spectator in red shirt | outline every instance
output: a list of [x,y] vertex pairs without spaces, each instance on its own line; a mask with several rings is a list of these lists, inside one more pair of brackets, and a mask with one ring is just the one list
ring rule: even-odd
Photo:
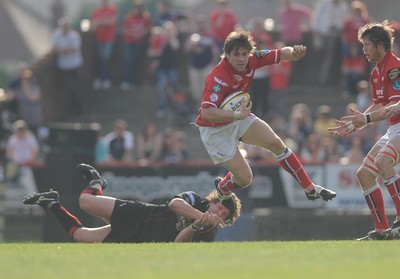
[[229,34],[230,32],[234,31],[237,21],[236,15],[234,13],[227,5],[227,0],[216,0],[218,7],[212,10],[210,14],[210,20],[211,30],[213,33],[220,50],[222,51],[225,39]]
[[136,73],[137,75],[136,67],[138,64],[138,60],[144,52],[147,40],[152,26],[152,22],[150,14],[145,8],[143,4],[140,0],[135,0],[133,10],[125,16],[123,23],[123,81],[121,84],[121,90],[128,90],[133,83],[137,80]]
[[109,63],[111,58],[112,52],[113,47],[116,39],[116,23],[118,12],[117,8],[115,6],[111,5],[109,0],[101,0],[102,5],[96,9],[94,11],[91,17],[91,26],[95,33],[95,38],[97,54],[97,76],[94,82],[93,87],[95,89],[110,89],[111,83],[109,73]]
[[279,8],[278,13],[278,19],[280,26],[280,41],[284,42],[287,46],[288,45],[298,44],[303,42],[303,33],[305,28],[305,24],[310,18],[312,13],[312,9],[304,5],[297,3],[295,3],[291,0],[283,0],[283,5]]

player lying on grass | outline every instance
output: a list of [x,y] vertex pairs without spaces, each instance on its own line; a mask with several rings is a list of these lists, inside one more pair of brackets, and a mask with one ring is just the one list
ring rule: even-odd
[[217,228],[233,224],[240,214],[241,204],[236,195],[232,195],[231,199],[220,201],[215,190],[210,193],[207,197],[203,198],[191,191],[185,192],[175,196],[168,203],[160,205],[147,203],[136,200],[123,200],[102,195],[103,190],[108,186],[107,182],[91,165],[80,164],[76,167],[89,182],[89,186],[82,191],[79,198],[80,207],[89,214],[104,220],[108,224],[101,227],[91,228],[84,227],[81,222],[59,203],[59,193],[52,190],[42,193],[35,193],[24,198],[23,203],[40,205],[45,209],[50,209],[70,236],[77,242],[102,242],[125,243],[156,242],[181,242],[202,241],[211,242],[215,240]]

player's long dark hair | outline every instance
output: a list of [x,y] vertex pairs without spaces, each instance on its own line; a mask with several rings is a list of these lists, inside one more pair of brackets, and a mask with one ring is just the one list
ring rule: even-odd
[[243,48],[247,50],[251,53],[255,52],[256,47],[256,43],[251,35],[250,31],[245,31],[247,30],[239,29],[241,30],[234,31],[229,34],[225,40],[224,45],[224,50],[222,56],[221,54],[221,58],[223,58],[228,54],[235,50],[236,50],[242,47]]
[[394,39],[394,30],[387,19],[381,23],[377,23],[375,22],[366,24],[358,30],[358,39],[361,43],[364,38],[365,38],[371,41],[375,47],[381,42],[384,46],[385,50],[388,51],[392,50]]

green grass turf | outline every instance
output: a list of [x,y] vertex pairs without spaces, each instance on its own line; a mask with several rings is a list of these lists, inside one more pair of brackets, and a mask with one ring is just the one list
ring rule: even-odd
[[397,277],[400,258],[400,241],[368,241],[364,242],[350,241],[290,241],[288,242],[223,242],[209,243],[117,244],[39,243],[12,243],[0,244],[0,266],[1,278],[24,278],[28,279],[41,278],[54,278],[58,279],[85,278],[202,278],[275,278],[333,278],[337,279],[346,278],[380,278]]

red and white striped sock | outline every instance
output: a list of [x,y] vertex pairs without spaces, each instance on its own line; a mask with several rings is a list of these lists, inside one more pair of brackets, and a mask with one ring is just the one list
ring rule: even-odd
[[297,181],[306,192],[310,192],[314,189],[314,185],[312,181],[310,179],[303,166],[296,155],[291,149],[287,148],[286,148],[284,152],[276,157],[278,161],[282,168],[290,174],[291,174],[293,178]]
[[381,189],[378,185],[376,185],[364,192],[364,196],[368,206],[374,219],[375,229],[377,232],[381,232],[389,228],[389,226],[384,206],[384,202],[383,195]]
[[386,186],[390,194],[396,209],[396,220],[400,220],[400,175],[398,174],[395,175],[395,176],[389,179],[384,181],[384,183]]

